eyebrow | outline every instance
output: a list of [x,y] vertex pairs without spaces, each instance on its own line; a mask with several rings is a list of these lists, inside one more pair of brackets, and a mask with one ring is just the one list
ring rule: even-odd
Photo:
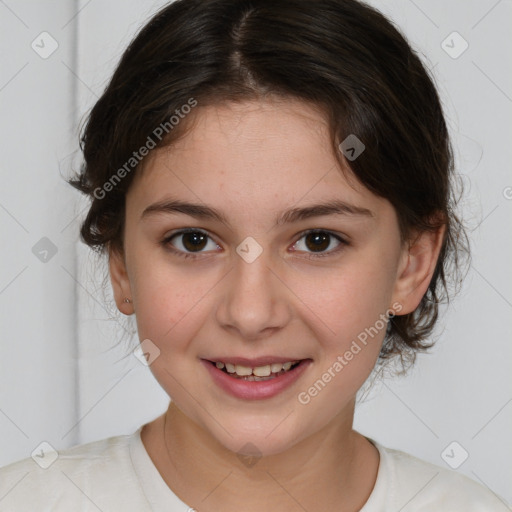
[[[335,215],[343,215],[367,217],[375,217],[374,213],[369,209],[350,204],[341,200],[335,199],[324,203],[311,205],[298,208],[292,208],[281,213],[275,220],[275,225],[281,225],[300,221],[320,216]],[[229,226],[231,225],[223,213],[213,208],[204,205],[191,203],[178,200],[168,199],[152,204],[145,208],[141,216],[141,220],[156,214],[184,214],[198,219],[207,220],[214,220]]]

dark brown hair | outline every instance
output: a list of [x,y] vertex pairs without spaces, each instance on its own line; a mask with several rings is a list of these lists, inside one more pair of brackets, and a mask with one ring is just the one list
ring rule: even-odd
[[[86,244],[102,253],[123,248],[125,195],[139,166],[133,159],[138,148],[167,145],[184,131],[187,123],[180,121],[186,105],[201,105],[266,97],[270,95],[300,99],[321,108],[329,122],[333,147],[341,162],[348,164],[356,178],[372,192],[389,200],[396,210],[403,239],[407,241],[413,232],[435,229],[445,223],[446,233],[438,262],[428,290],[415,312],[391,318],[381,353],[381,360],[394,354],[414,359],[415,352],[432,346],[428,341],[438,316],[439,302],[449,296],[448,276],[457,280],[460,273],[460,256],[467,253],[467,242],[463,227],[453,211],[454,201],[452,190],[453,159],[446,125],[436,87],[419,57],[392,23],[376,10],[357,0],[178,0],[164,7],[144,26],[125,52],[108,86],[90,113],[81,139],[84,161],[80,173],[68,182],[91,198],[91,206],[81,229],[81,236]],[[347,161],[338,146],[352,133],[366,146],[364,152],[355,160]],[[159,127],[164,136],[154,136]]]

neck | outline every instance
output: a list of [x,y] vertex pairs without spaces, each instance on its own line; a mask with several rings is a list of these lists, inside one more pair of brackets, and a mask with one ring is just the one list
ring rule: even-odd
[[375,447],[359,434],[352,430],[353,407],[338,416],[323,429],[280,454],[258,458],[242,457],[225,448],[201,427],[192,421],[171,403],[166,413],[144,427],[141,436],[149,454],[166,483],[180,499],[199,512],[244,510],[250,512],[267,507],[273,510],[338,510],[347,512],[360,510],[368,498],[376,480],[379,456]]

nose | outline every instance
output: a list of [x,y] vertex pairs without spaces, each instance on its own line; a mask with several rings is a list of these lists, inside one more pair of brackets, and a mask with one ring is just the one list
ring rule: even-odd
[[228,274],[223,284],[223,291],[216,312],[217,320],[224,329],[231,331],[244,340],[251,341],[265,338],[280,330],[290,321],[291,313],[291,305],[289,301],[289,291],[282,279],[271,266],[271,259],[265,254],[269,251],[264,251],[256,260],[249,263],[237,255],[234,259],[234,268]]

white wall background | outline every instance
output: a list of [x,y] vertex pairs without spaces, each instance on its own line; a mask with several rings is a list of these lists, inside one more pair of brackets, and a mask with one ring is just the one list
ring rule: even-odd
[[[103,292],[104,267],[78,240],[79,219],[87,204],[63,180],[79,163],[77,125],[97,98],[132,35],[164,1],[112,0],[100,2],[92,0],[1,0],[0,5],[0,177],[1,264],[0,269],[0,466],[29,455],[43,439],[59,449],[113,435],[128,433],[165,411],[169,399],[144,366],[128,353],[137,336],[113,306],[109,290]],[[420,356],[413,371],[407,377],[378,383],[356,413],[356,429],[386,445],[401,449],[439,465],[447,465],[440,455],[451,442],[457,441],[452,459],[461,457],[463,448],[470,455],[458,469],[512,502],[512,380],[509,373],[512,360],[512,238],[510,230],[512,203],[511,161],[512,75],[509,54],[512,26],[511,0],[372,0],[401,27],[432,68],[439,85],[454,138],[457,160],[468,190],[463,212],[471,228],[473,263],[462,292],[444,318],[444,329],[432,354]],[[456,59],[446,53],[441,43],[455,30],[470,44],[467,50]],[[463,44],[452,37],[446,41],[453,55]],[[52,48],[52,37],[59,45],[52,55],[42,59]]]

